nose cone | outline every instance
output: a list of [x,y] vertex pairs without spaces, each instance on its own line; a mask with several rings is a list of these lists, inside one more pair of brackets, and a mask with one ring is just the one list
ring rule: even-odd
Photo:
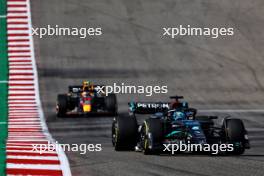
[[91,105],[84,104],[83,107],[83,112],[91,112]]

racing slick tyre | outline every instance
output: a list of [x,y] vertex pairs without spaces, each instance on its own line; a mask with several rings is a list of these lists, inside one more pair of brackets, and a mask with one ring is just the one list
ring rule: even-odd
[[57,108],[56,106],[57,117],[65,117],[67,110],[67,99],[68,101],[67,95],[63,94],[59,94],[57,98]]
[[109,95],[105,97],[105,104],[107,111],[114,115],[118,114],[117,113],[117,102],[116,95],[114,94],[109,94]]
[[245,128],[243,123],[242,120],[238,119],[227,119],[225,122],[225,130],[228,143],[232,143],[234,145],[234,149],[230,154],[236,155],[240,155],[244,153],[245,149],[244,140],[245,142]]
[[133,150],[136,145],[137,141],[138,127],[136,119],[134,116],[118,116],[113,119],[112,128],[112,143],[116,151],[127,150]]
[[160,152],[162,139],[163,137],[163,130],[162,121],[159,119],[151,118],[146,120],[145,119],[143,126],[142,124],[142,129],[141,133],[142,137],[141,136],[142,143],[143,147],[142,145],[143,152],[145,155],[152,154],[156,154]]

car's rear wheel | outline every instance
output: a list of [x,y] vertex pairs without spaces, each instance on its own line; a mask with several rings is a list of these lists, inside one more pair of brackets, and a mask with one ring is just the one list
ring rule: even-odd
[[134,116],[118,116],[113,119],[112,128],[112,143],[116,151],[125,150],[133,150],[136,145],[137,141],[137,136],[138,132],[137,131],[138,127],[137,122]]
[[57,108],[56,106],[57,117],[65,117],[67,112],[67,103],[68,99],[67,95],[63,94],[59,94],[57,98]]
[[225,122],[225,131],[228,144],[229,143],[233,144],[234,150],[229,154],[239,155],[243,154],[245,150],[245,128],[243,123],[242,120],[238,119],[227,119]]

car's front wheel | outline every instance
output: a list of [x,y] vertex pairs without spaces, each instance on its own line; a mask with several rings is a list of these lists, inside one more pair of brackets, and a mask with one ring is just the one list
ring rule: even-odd
[[67,112],[67,99],[68,101],[67,95],[63,94],[59,94],[57,98],[57,104],[56,109],[57,117],[65,117]]
[[118,116],[114,118],[112,124],[112,143],[116,151],[125,150],[132,150],[136,146],[137,138],[137,123],[135,117],[129,116]]
[[159,119],[150,118],[150,119],[145,120],[142,126],[141,133],[141,143],[144,155],[145,154],[155,154],[160,152],[160,149],[163,136],[163,129],[161,120]]

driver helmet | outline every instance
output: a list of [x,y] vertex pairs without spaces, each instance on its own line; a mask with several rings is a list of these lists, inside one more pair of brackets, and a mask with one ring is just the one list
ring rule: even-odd
[[91,84],[89,81],[83,81],[82,86],[83,91],[87,91],[89,87]]
[[186,102],[182,102],[182,107],[184,108],[188,108],[188,103]]
[[176,111],[175,111],[172,116],[172,119],[175,120],[185,120],[186,118],[186,114],[184,112]]
[[82,92],[82,95],[81,93],[82,97],[87,97],[87,92],[83,91],[85,92]]

